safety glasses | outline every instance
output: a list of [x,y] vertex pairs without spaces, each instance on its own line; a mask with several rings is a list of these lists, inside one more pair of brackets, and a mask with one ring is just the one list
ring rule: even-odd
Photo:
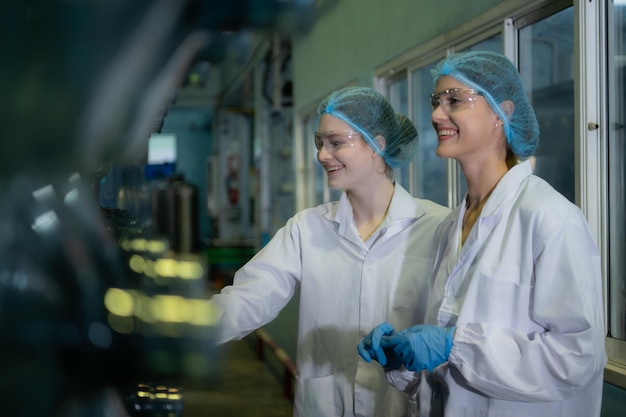
[[439,106],[446,113],[448,114],[467,109],[474,108],[478,97],[482,93],[474,89],[460,88],[452,88],[431,94],[431,107],[434,112]]
[[315,146],[318,152],[323,149],[327,152],[334,154],[342,150],[354,147],[355,138],[360,134],[354,131],[330,131],[328,132],[315,132],[314,136]]

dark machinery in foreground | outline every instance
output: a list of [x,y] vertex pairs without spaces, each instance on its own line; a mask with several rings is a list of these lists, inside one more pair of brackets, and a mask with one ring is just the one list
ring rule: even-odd
[[117,161],[134,162],[140,159],[152,126],[163,114],[178,83],[195,58],[213,47],[218,33],[248,27],[270,27],[283,12],[293,19],[305,15],[312,1],[108,0],[26,0],[5,2],[0,7],[0,44],[4,56],[0,69],[2,148],[0,159],[0,370],[0,415],[30,417],[178,416],[182,410],[182,387],[212,384],[220,351],[212,343],[219,324],[205,288],[206,268],[203,257],[173,252],[169,240],[149,235],[134,223],[133,212],[98,206],[94,186]]

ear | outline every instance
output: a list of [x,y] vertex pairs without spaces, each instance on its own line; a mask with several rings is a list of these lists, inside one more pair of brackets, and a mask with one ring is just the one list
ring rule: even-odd
[[514,108],[515,106],[513,102],[509,100],[507,100],[500,103],[500,107],[507,117],[508,118],[510,118],[514,112]]
[[380,135],[377,135],[374,139],[377,145],[381,151],[385,149],[386,145],[386,141],[384,137]]

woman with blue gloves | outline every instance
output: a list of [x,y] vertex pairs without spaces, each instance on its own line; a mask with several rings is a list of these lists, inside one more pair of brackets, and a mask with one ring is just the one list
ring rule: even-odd
[[273,320],[299,289],[300,293],[296,366],[297,376],[293,414],[304,417],[377,416],[407,416],[410,395],[396,390],[386,382],[381,366],[360,360],[353,347],[380,322],[387,321],[402,328],[424,320],[429,273],[434,259],[433,241],[437,230],[450,210],[429,201],[414,198],[393,180],[393,169],[409,162],[417,148],[417,130],[407,118],[395,112],[385,97],[371,88],[349,87],[333,92],[318,107],[319,123],[315,138],[318,160],[327,173],[329,187],[345,190],[339,201],[300,211],[280,229],[266,246],[234,275],[234,285],[226,287],[212,299],[222,308],[221,342],[239,339]]
[[417,412],[421,416],[505,416],[596,417],[600,415],[604,366],[606,362],[600,256],[584,215],[579,209],[532,172],[531,158],[538,144],[538,124],[515,66],[503,55],[491,52],[464,52],[454,54],[441,61],[434,71],[435,91],[431,96],[433,125],[439,139],[436,155],[457,160],[466,176],[468,192],[463,202],[444,222],[438,248],[425,322],[397,332],[388,322],[378,325],[357,347],[364,361],[377,361],[386,368],[387,380],[400,390],[414,392]]

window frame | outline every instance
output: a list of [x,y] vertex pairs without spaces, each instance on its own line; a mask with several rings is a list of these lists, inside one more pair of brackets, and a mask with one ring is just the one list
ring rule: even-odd
[[[585,156],[580,162],[581,182],[581,207],[586,215],[597,240],[602,256],[603,275],[605,279],[604,291],[606,326],[607,330],[610,313],[609,296],[609,261],[610,257],[609,236],[609,176],[608,155],[609,133],[609,102],[610,68],[608,68],[609,50],[608,36],[611,30],[610,19],[612,2],[585,2],[579,4],[577,21],[579,25],[575,32],[579,38],[578,46],[580,67],[578,90],[580,94],[578,105],[581,115],[576,131],[581,134],[580,147]],[[608,362],[605,368],[605,381],[626,389],[626,341],[607,336],[606,343]]]

